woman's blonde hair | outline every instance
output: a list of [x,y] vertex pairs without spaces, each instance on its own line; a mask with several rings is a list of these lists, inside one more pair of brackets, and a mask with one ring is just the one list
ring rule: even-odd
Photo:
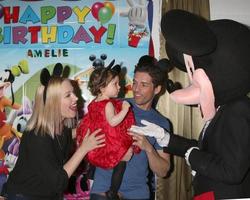
[[[26,130],[34,130],[36,134],[40,134],[43,135],[47,134],[54,138],[55,134],[61,134],[64,126],[71,128],[75,125],[75,119],[63,119],[61,112],[61,108],[62,90],[61,86],[63,81],[69,81],[71,80],[59,77],[54,77],[50,79],[47,87],[41,86],[37,89],[36,93],[34,106],[32,115],[27,125]],[[44,99],[44,95],[46,95],[46,99]]]

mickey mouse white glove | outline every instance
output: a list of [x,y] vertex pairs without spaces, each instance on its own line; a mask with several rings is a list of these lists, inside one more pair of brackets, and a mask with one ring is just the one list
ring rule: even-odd
[[158,144],[162,147],[167,147],[170,139],[170,134],[162,128],[159,126],[153,123],[149,122],[145,120],[141,120],[141,123],[146,126],[144,126],[142,127],[134,125],[131,126],[130,131],[147,136],[154,137],[156,138]]
[[165,134],[163,138],[161,139],[156,139],[158,144],[162,147],[167,147],[169,143],[170,138],[170,134],[166,131],[165,130]]

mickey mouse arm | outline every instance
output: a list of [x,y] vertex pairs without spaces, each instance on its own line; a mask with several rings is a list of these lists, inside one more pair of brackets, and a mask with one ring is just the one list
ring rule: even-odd
[[171,134],[170,139],[168,146],[169,147],[164,147],[164,152],[179,156],[184,157],[188,149],[192,147],[197,147],[198,145],[198,144],[197,140],[192,139],[188,139],[180,136],[179,135]]

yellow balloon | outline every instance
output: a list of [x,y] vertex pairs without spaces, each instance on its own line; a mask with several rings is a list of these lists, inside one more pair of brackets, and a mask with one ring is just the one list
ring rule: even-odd
[[107,7],[111,9],[112,13],[112,16],[114,14],[115,10],[115,5],[114,7],[113,3],[109,2],[105,2],[103,3],[105,8],[106,7]]

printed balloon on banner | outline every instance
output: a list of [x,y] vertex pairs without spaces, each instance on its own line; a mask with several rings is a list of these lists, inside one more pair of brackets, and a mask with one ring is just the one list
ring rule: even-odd
[[115,7],[113,3],[106,1],[108,2],[105,2],[103,3],[105,7],[110,8],[112,12],[112,16],[113,15],[115,11]]
[[99,10],[104,7],[104,4],[100,2],[97,2],[93,4],[91,8],[91,12],[94,18],[98,20],[99,22],[98,14],[99,16]]
[[100,9],[98,14],[98,18],[102,25],[103,24],[104,24],[108,22],[112,17],[112,12],[110,8],[108,7],[104,7]]

